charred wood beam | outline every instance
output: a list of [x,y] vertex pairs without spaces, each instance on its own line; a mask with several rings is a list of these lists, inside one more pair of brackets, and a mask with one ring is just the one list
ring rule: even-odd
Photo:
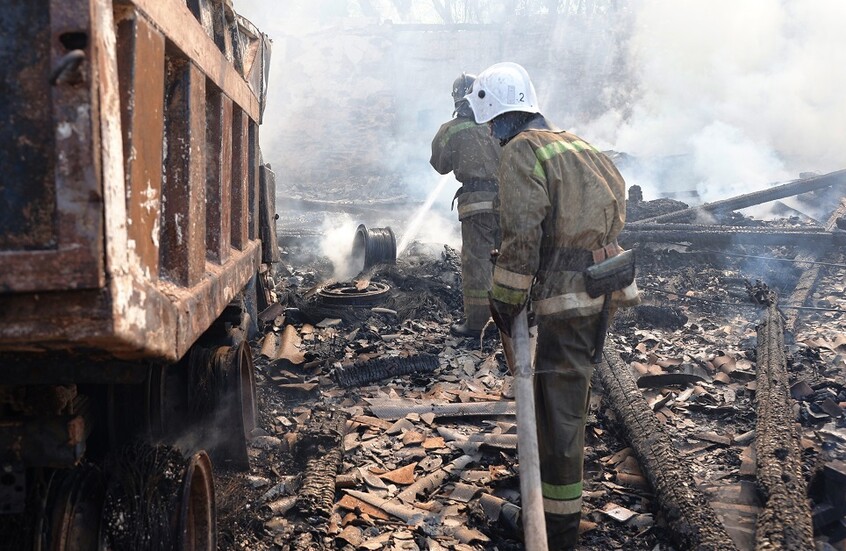
[[437,417],[496,416],[515,415],[516,410],[514,401],[455,403],[435,403],[421,404],[411,403],[407,400],[371,400],[369,408],[373,414],[381,419],[396,420],[404,417],[410,413],[434,413]]
[[846,184],[846,169],[824,175],[802,179],[798,179],[782,185],[702,205],[681,210],[675,212],[633,222],[627,226],[655,223],[663,223],[692,220],[700,212],[720,212],[736,210],[763,203],[800,194],[818,190],[833,186]]
[[343,452],[343,439],[345,434],[347,417],[343,412],[337,411],[329,414],[323,413],[315,413],[304,431],[303,435],[296,448],[296,455],[305,465],[302,486],[296,502],[297,510],[310,519],[325,524],[331,515],[334,504],[336,478],[342,466]]
[[609,345],[605,347],[603,363],[597,364],[597,372],[612,408],[621,423],[624,437],[631,445],[656,495],[658,503],[672,530],[675,541],[681,548],[703,550],[730,550],[736,547],[705,497],[695,484],[689,462],[684,461],[673,445],[671,437],[649,407],[631,374],[630,368]]
[[757,335],[757,375],[756,468],[757,486],[762,497],[763,505],[757,521],[756,536],[756,547],[758,551],[780,549],[814,549],[814,544],[811,512],[806,497],[806,486],[801,470],[802,464],[798,433],[794,417],[785,357],[784,329],[780,313],[774,301],[768,308],[766,319],[759,325]]
[[[803,270],[802,274],[787,302],[789,306],[801,306],[805,305],[818,278],[821,266],[817,264],[797,264],[798,269]],[[824,229],[832,232],[837,226],[837,220],[846,215],[846,199],[843,199],[828,220]],[[815,248],[810,251],[799,254],[796,261],[815,262],[821,259],[827,251],[826,249]],[[801,311],[797,309],[788,311],[785,326],[786,330],[793,333]]]
[[397,356],[393,357],[386,356],[364,361],[358,361],[346,366],[342,366],[335,370],[335,376],[339,385],[345,387],[360,386],[385,379],[418,373],[432,373],[439,365],[437,356],[430,354],[416,354],[402,357]]
[[654,242],[686,242],[711,244],[718,240],[733,244],[767,245],[771,246],[794,245],[817,248],[846,245],[846,232],[828,230],[824,228],[774,228],[735,226],[675,224],[628,224],[618,238],[621,243]]

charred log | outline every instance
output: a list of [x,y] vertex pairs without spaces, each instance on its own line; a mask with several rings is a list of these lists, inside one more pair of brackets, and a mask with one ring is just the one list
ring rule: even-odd
[[767,245],[775,246],[788,245],[806,246],[816,248],[846,244],[846,233],[838,231],[833,232],[824,228],[805,227],[801,228],[753,228],[741,226],[700,225],[684,224],[629,224],[619,236],[619,241],[624,244],[642,242],[684,242],[713,244],[721,241],[734,244]]
[[302,436],[296,447],[296,455],[305,466],[302,486],[295,505],[299,512],[309,519],[312,525],[316,527],[325,526],[332,512],[335,494],[336,478],[342,466],[343,450],[343,438],[345,434],[347,417],[344,413],[336,411],[331,413],[315,413],[303,432]]
[[762,510],[758,517],[756,533],[756,549],[760,551],[776,549],[813,549],[814,545],[811,513],[806,497],[806,485],[801,472],[802,464],[796,425],[793,413],[789,382],[787,373],[782,319],[775,302],[768,307],[766,320],[758,327],[757,364],[757,378],[756,467],[757,483],[763,502]]
[[597,365],[597,372],[612,408],[621,423],[624,436],[633,448],[642,468],[656,494],[659,506],[664,513],[678,545],[682,548],[714,551],[736,549],[735,545],[701,491],[697,489],[689,464],[683,461],[674,447],[670,436],[648,406],[647,402],[636,385],[628,366],[611,347],[605,347],[603,362]]
[[[819,276],[820,264],[797,264],[803,271],[801,276],[787,302],[790,306],[800,306],[805,305]],[[838,227],[838,222],[846,213],[846,200],[842,200],[827,222],[824,229],[831,231]],[[821,259],[828,250],[823,248],[815,248],[810,252],[806,252],[800,255],[796,260],[807,262],[815,262]],[[785,327],[786,331],[793,332],[800,313],[801,312],[795,309],[788,312]]]
[[361,386],[367,384],[390,378],[413,374],[431,373],[439,366],[437,356],[430,354],[416,354],[411,356],[397,357],[381,357],[366,361],[358,361],[346,366],[342,366],[335,370],[335,376],[339,385],[343,387]]
[[637,225],[653,223],[663,223],[693,220],[697,213],[703,212],[722,212],[735,210],[775,200],[822,189],[835,185],[841,185],[846,184],[846,170],[841,170],[824,175],[802,179],[798,179],[782,185],[698,206],[651,218],[648,218],[631,223]]

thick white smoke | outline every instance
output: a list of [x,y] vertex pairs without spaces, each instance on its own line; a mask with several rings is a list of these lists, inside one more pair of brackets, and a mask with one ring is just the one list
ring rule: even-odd
[[[704,201],[713,200],[763,187],[768,183],[796,178],[801,171],[828,172],[846,167],[846,103],[843,92],[846,82],[846,2],[835,0],[780,0],[711,1],[647,0],[638,4],[629,50],[629,65],[636,80],[626,118],[618,109],[584,125],[584,134],[602,136],[614,149],[641,157],[690,155],[697,190]],[[662,190],[648,189],[647,196],[667,190]]]
[[[261,137],[265,156],[278,170],[280,185],[294,183],[314,198],[323,198],[328,189],[351,189],[365,198],[404,194],[421,201],[438,182],[438,175],[428,166],[429,144],[439,124],[450,118],[450,82],[463,70],[477,72],[498,61],[511,60],[526,65],[542,99],[542,109],[554,122],[602,148],[623,152],[637,159],[629,166],[619,163],[629,184],[641,184],[647,199],[693,191],[701,201],[712,201],[799,177],[799,172],[828,172],[846,167],[846,99],[846,3],[841,0],[659,0],[558,2],[559,13],[549,12],[550,1],[520,2],[516,12],[506,3],[455,2],[467,17],[465,27],[417,27],[406,25],[440,21],[431,1],[398,2],[236,0],[236,9],[274,38],[269,100]],[[448,209],[449,190],[434,205],[448,223],[426,226],[450,228],[454,237],[458,224]]]

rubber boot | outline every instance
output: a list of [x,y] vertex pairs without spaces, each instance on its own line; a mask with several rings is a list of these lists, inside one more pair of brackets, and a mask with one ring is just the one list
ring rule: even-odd
[[578,542],[578,535],[581,513],[577,513],[566,515],[558,515],[550,513],[545,513],[545,517],[548,546],[549,551],[560,551],[575,550]]
[[[453,335],[457,336],[478,338],[486,325],[490,318],[490,311],[488,305],[467,304],[468,300],[465,300],[465,319],[462,323],[452,325],[450,331]],[[492,324],[489,328],[493,327]]]
[[455,336],[464,337],[469,337],[476,338],[480,337],[481,333],[481,329],[474,329],[470,327],[466,321],[465,322],[453,324],[450,328],[450,333]]

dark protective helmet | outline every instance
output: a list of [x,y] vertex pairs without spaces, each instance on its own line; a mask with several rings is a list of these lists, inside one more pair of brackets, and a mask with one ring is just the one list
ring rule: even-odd
[[471,90],[476,79],[475,75],[464,73],[462,73],[459,77],[455,79],[452,89],[452,95],[454,102],[458,102],[464,98]]

